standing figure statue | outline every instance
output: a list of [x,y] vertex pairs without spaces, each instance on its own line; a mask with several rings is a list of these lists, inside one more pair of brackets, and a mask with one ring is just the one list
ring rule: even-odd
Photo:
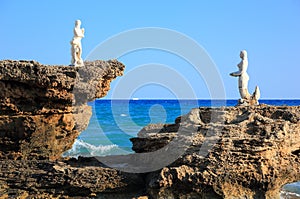
[[247,52],[244,50],[243,49],[240,53],[241,62],[237,65],[239,69],[237,72],[230,73],[230,75],[235,77],[239,77],[238,83],[239,91],[241,98],[239,101],[239,105],[259,105],[258,100],[260,97],[260,91],[258,86],[256,86],[254,93],[251,95],[249,94],[248,89],[248,85],[249,77],[247,73],[248,63]]
[[82,53],[82,49],[81,40],[84,36],[84,32],[85,32],[84,28],[80,28],[81,24],[81,22],[80,20],[76,20],[74,30],[73,29],[74,34],[73,38],[70,43],[71,43],[71,57],[72,55],[71,64],[73,66],[82,66],[84,65],[83,61],[81,57]]

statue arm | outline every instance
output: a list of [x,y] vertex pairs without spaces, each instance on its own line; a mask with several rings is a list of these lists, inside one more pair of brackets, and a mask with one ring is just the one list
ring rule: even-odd
[[248,61],[247,60],[243,60],[237,65],[239,69],[239,71],[231,73],[229,74],[232,76],[236,76],[234,77],[240,76],[245,73],[246,73],[248,65]]
[[241,72],[239,71],[235,72],[230,73],[231,76],[235,76],[236,77],[241,75]]
[[75,29],[74,32],[77,37],[84,37],[84,29]]
[[237,65],[239,69],[239,71],[234,72],[230,73],[230,75],[236,77],[241,76],[242,72],[241,70],[242,62],[241,62],[238,64]]

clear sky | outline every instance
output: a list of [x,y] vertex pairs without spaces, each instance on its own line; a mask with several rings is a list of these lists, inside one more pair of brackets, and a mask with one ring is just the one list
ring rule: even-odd
[[[277,98],[300,99],[300,61],[300,0],[253,0],[249,1],[227,0],[193,0],[185,1],[153,0],[149,1],[135,0],[122,1],[118,0],[103,1],[49,0],[42,1],[28,0],[24,1],[10,0],[0,0],[0,7],[0,59],[18,59],[36,60],[44,64],[61,64],[68,65],[70,61],[70,41],[73,35],[74,20],[80,19],[86,31],[85,36],[82,41],[84,60],[95,47],[114,35],[136,28],[157,27],[174,30],[191,38],[204,48],[216,65],[221,76],[228,100],[240,98],[237,89],[237,78],[229,77],[229,73],[237,70],[236,66],[239,62],[239,51],[244,49],[248,50],[249,64],[248,72],[250,76],[249,87],[250,92],[253,92],[256,85],[260,85],[261,93],[263,99]],[[144,64],[155,63],[166,65],[181,74],[189,83],[194,90],[198,98],[211,98],[206,83],[200,76],[196,75],[190,64],[174,54],[153,49],[130,52],[117,59],[126,65],[125,75],[130,71],[134,70]],[[148,98],[170,98],[174,96],[162,86],[155,84],[150,84],[138,89],[131,97]],[[112,84],[112,91],[118,83],[122,77]],[[140,78],[146,77],[148,73],[144,73]],[[107,97],[111,97],[111,92]]]

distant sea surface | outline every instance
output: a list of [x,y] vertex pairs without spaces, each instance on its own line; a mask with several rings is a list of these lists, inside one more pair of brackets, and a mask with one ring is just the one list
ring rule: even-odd
[[[74,144],[72,148],[63,155],[75,157],[82,156],[99,156],[125,154],[134,153],[131,149],[132,145],[129,139],[136,136],[139,131],[145,126],[151,123],[173,123],[178,116],[186,114],[193,108],[202,107],[236,106],[238,100],[212,100],[143,100],[134,99],[132,100],[106,100],[100,99],[88,104],[92,107],[93,113],[89,125],[86,130],[82,132]],[[260,100],[260,104],[275,105],[279,105],[296,106],[300,105],[300,100]],[[300,198],[300,183],[295,183],[286,187],[284,194],[286,192],[287,196],[282,195],[282,198],[291,198],[290,192],[294,193],[294,198]]]

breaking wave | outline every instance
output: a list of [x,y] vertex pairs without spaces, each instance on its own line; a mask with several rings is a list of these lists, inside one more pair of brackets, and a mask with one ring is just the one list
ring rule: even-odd
[[300,199],[300,182],[298,182],[289,184],[283,186],[280,194],[280,198],[283,199]]
[[282,190],[280,194],[280,199],[300,199],[300,194],[295,193],[286,191],[284,190]]
[[87,156],[85,157],[94,156],[99,156],[114,155],[117,149],[118,150],[119,149],[117,145],[113,144],[109,145],[100,145],[96,146],[89,143],[85,142],[82,140],[76,139],[71,149],[67,151],[62,155],[65,156],[78,158],[76,157],[80,156]]

